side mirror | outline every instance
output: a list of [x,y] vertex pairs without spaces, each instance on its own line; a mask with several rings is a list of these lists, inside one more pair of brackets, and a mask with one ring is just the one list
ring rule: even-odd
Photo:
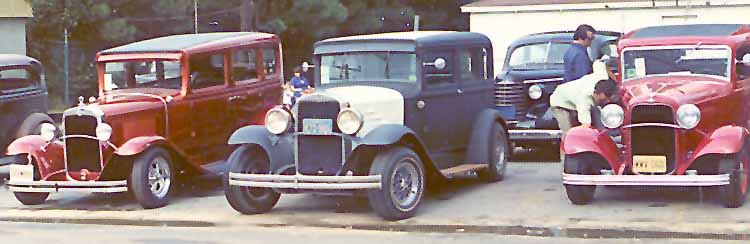
[[310,64],[307,62],[303,62],[301,66],[303,71],[303,72],[307,72],[311,67],[315,67],[315,66]]
[[446,65],[446,63],[445,59],[439,57],[435,59],[434,62],[430,63],[423,63],[423,66],[434,66],[436,69],[441,70],[445,69]]

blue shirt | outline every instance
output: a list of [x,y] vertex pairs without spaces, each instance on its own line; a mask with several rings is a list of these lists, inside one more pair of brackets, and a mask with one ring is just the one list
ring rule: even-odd
[[297,97],[301,96],[303,91],[310,88],[309,83],[302,77],[297,78],[299,77],[294,76],[290,81],[292,87],[294,88],[295,92],[295,97]]
[[574,43],[570,45],[563,58],[564,65],[564,69],[563,82],[567,82],[573,80],[579,79],[585,75],[593,73],[592,67],[593,63],[588,54],[587,48],[579,44]]

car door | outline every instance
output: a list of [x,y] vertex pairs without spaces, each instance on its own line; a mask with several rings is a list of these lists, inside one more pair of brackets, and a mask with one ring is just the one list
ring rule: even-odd
[[266,111],[272,107],[281,103],[281,74],[280,70],[279,53],[277,50],[277,45],[268,45],[261,47],[248,47],[233,51],[232,60],[232,77],[235,81],[233,91],[229,98],[229,115],[234,122],[232,126],[233,131],[243,126],[257,124],[262,124]]
[[427,50],[420,55],[423,63],[434,63],[436,59],[441,58],[445,61],[445,67],[439,70],[434,64],[422,66],[422,78],[421,91],[418,97],[417,106],[422,108],[417,110],[417,120],[411,120],[420,124],[411,126],[424,142],[430,155],[440,168],[446,168],[459,164],[459,159],[457,154],[460,148],[455,129],[459,118],[456,113],[466,105],[457,103],[456,97],[461,92],[454,76],[455,67],[454,50],[450,49]]
[[214,53],[190,57],[189,64],[190,75],[189,79],[190,93],[186,98],[189,104],[193,143],[192,151],[202,164],[214,162],[223,159],[229,152],[228,147],[225,146],[230,134],[231,122],[228,115],[228,102],[231,92],[227,85],[224,67],[224,53]]
[[[487,66],[488,54],[488,50],[481,47],[462,47],[457,49],[457,55],[456,70],[458,71],[456,76],[460,91],[454,99],[456,104],[462,105],[460,109],[456,109],[454,116],[458,118],[456,122],[455,129],[454,142],[461,146],[461,153],[465,152],[466,147],[469,143],[470,137],[473,131],[475,122],[478,115],[484,109],[493,107],[493,93],[494,93],[492,80],[486,71],[492,68]],[[465,154],[461,154],[461,158],[465,158]],[[475,162],[466,162],[469,163],[477,163]]]

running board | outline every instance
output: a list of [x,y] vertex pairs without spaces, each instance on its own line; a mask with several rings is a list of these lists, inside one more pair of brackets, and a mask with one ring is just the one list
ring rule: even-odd
[[463,164],[451,168],[447,168],[440,171],[442,175],[448,178],[452,178],[457,176],[470,175],[474,175],[477,171],[481,170],[486,169],[488,168],[488,164]]

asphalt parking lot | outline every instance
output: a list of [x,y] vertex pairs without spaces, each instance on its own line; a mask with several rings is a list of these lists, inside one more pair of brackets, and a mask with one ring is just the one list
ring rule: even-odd
[[669,188],[601,187],[597,189],[596,199],[591,205],[577,206],[570,204],[561,183],[561,164],[552,161],[556,156],[542,155],[532,152],[520,152],[509,166],[506,179],[499,183],[486,184],[474,179],[460,179],[431,188],[416,217],[396,222],[386,222],[377,217],[365,204],[343,197],[303,195],[283,195],[278,205],[269,214],[242,216],[229,207],[221,190],[221,182],[216,178],[203,178],[181,186],[170,205],[160,209],[144,210],[126,194],[53,194],[46,204],[38,206],[22,206],[4,186],[0,191],[0,221],[107,224],[149,226],[229,226],[244,225],[322,227],[419,232],[468,232],[539,236],[553,236],[583,238],[667,238],[750,239],[750,206],[733,209],[724,208],[715,200],[715,192],[709,188]]

